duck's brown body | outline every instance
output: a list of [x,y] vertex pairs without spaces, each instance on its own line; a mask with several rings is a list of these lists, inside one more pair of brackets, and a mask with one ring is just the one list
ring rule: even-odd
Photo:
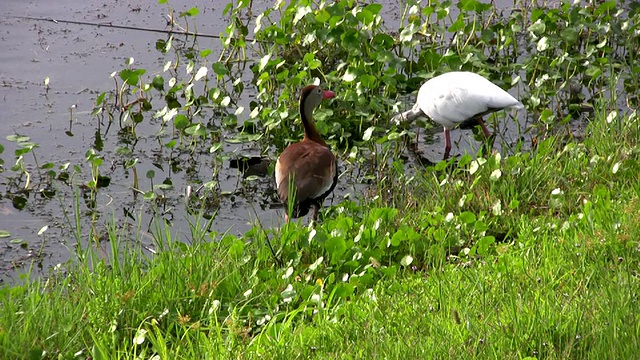
[[317,86],[309,85],[302,90],[300,97],[300,114],[304,129],[304,137],[302,141],[288,146],[278,158],[275,169],[276,184],[279,197],[287,209],[285,218],[288,222],[288,203],[292,202],[293,208],[291,216],[295,218],[304,216],[312,209],[312,218],[316,221],[318,211],[324,200],[335,188],[337,181],[337,162],[334,155],[320,136],[316,129],[311,116],[314,108],[323,100],[335,96],[332,92],[323,90]]

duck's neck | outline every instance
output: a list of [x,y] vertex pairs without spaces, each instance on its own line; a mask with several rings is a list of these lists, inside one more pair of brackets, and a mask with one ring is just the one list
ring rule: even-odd
[[304,140],[311,140],[324,146],[328,146],[327,145],[322,138],[318,132],[312,119],[313,107],[307,104],[306,103],[304,97],[300,102],[300,114],[304,129]]

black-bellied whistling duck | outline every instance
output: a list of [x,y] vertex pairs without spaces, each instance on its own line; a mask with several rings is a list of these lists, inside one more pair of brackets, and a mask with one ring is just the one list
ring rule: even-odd
[[412,109],[393,117],[392,122],[410,121],[425,115],[435,122],[444,127],[445,142],[444,159],[448,158],[451,147],[450,130],[462,123],[475,120],[482,128],[485,137],[489,138],[491,134],[482,119],[484,115],[507,108],[522,108],[523,106],[520,102],[508,93],[482,76],[471,72],[454,71],[437,76],[424,83],[419,90],[416,103]]
[[[302,88],[299,101],[299,108],[301,120],[304,128],[304,137],[302,141],[288,146],[280,155],[275,166],[275,179],[279,197],[287,208],[291,197],[293,206],[292,217],[296,218],[304,216],[312,209],[312,219],[316,221],[318,211],[326,197],[332,192],[336,185],[338,175],[336,158],[318,132],[312,119],[312,113],[315,107],[320,104],[322,100],[332,98],[335,94],[312,84]],[[289,221],[288,210],[285,214],[285,221]]]

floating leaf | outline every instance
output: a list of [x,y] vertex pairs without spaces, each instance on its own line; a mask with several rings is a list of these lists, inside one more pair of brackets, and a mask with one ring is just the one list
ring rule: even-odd
[[48,225],[43,226],[38,232],[37,235],[39,236],[41,235],[48,230]]
[[22,142],[26,142],[30,140],[30,138],[26,136],[18,135],[9,135],[5,138],[9,141],[14,142],[18,142],[18,143]]

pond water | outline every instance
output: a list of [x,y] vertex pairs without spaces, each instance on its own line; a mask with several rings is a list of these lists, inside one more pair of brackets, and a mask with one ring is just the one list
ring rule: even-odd
[[[109,74],[123,69],[127,60],[133,56],[136,66],[159,74],[167,60],[155,47],[157,39],[167,39],[162,33],[44,20],[48,19],[67,20],[95,24],[111,24],[144,29],[166,29],[168,8],[153,1],[60,0],[48,1],[3,0],[0,6],[0,37],[3,47],[0,57],[0,138],[6,148],[3,157],[7,169],[13,165],[15,144],[5,140],[7,136],[18,135],[29,136],[39,147],[25,157],[26,168],[37,175],[36,162],[41,165],[50,162],[57,167],[65,163],[82,166],[82,174],[74,180],[85,183],[90,180],[90,170],[84,154],[95,143],[96,118],[91,115],[97,94],[115,88]],[[0,280],[7,281],[26,271],[35,257],[39,259],[34,275],[70,258],[75,242],[73,235],[73,190],[62,182],[55,182],[55,195],[50,199],[37,192],[24,193],[19,190],[22,184],[13,184],[6,173],[0,173],[0,228],[11,235],[0,240]],[[242,174],[227,163],[217,178],[220,185],[220,207],[211,227],[220,232],[245,233],[257,219],[265,227],[279,226],[283,220],[282,211],[270,208],[274,200],[273,180],[268,176],[244,182]],[[169,166],[158,167],[158,159],[164,159],[157,141],[143,136],[136,145],[137,171],[140,183],[148,188],[152,185],[145,175],[148,171],[156,172],[155,183],[171,177],[173,187],[163,210],[163,219],[171,224],[171,232],[180,239],[189,239],[189,222],[194,219],[184,211],[184,193],[212,179],[211,160],[200,153],[186,169],[174,175]],[[108,165],[118,157],[114,150],[122,140],[114,128],[107,132],[102,128],[103,151],[99,152],[105,161],[100,171],[108,170],[111,181],[108,187],[100,191],[94,208],[85,202],[79,205],[83,214],[96,209],[102,226],[114,217],[119,227],[137,223],[148,224],[151,217],[150,204],[132,192],[132,174],[120,164]],[[227,22],[222,13],[227,1],[192,0],[172,2],[172,7],[179,13],[195,5],[201,12],[196,19],[198,33],[217,35],[224,31]],[[347,194],[357,192],[358,186],[351,176],[345,175],[334,195],[325,201],[325,205],[335,204]],[[392,29],[399,23],[400,10],[396,1],[383,2],[385,20]],[[249,144],[224,143],[224,151],[232,157],[260,152]],[[442,148],[441,131],[437,128],[426,156],[436,159]],[[213,50],[214,54],[221,49],[220,39],[199,37],[199,45]],[[138,134],[151,134],[155,128],[142,123],[138,129]],[[470,131],[454,132],[451,139],[471,138]],[[462,141],[460,152],[477,145],[471,140]],[[273,2],[263,1],[254,3],[255,13]],[[16,194],[27,199],[23,207],[16,204]],[[239,100],[248,108],[250,92],[245,92],[247,97]],[[151,237],[143,235],[141,239],[151,247]],[[513,1],[503,1],[496,6],[511,6]],[[143,226],[142,230],[146,235],[149,229]],[[44,83],[48,77],[48,89]]]

